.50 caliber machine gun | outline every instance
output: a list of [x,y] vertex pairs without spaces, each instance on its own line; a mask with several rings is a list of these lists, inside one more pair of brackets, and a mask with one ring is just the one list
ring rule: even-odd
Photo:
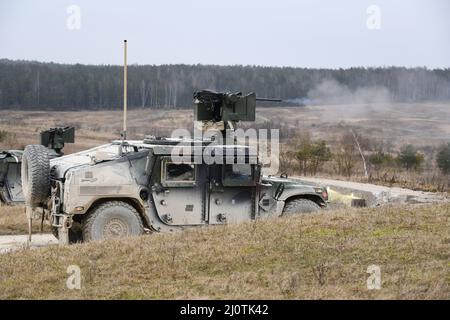
[[211,121],[216,122],[225,121],[223,122],[232,121],[255,121],[256,101],[282,102],[282,99],[261,98],[257,98],[255,93],[251,93],[247,95],[243,96],[241,92],[233,93],[228,92],[224,93],[220,93],[208,90],[194,92],[194,100],[195,106],[194,115],[194,119],[198,121]]

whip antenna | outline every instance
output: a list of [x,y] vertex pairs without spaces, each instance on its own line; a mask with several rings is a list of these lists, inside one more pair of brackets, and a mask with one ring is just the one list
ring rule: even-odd
[[123,106],[123,128],[122,139],[126,141],[127,135],[127,40],[124,40],[124,79]]

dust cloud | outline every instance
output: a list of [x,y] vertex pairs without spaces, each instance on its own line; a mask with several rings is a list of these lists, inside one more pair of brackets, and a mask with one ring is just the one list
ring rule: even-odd
[[378,86],[370,87],[363,87],[352,90],[347,86],[340,84],[335,79],[329,79],[323,81],[314,88],[308,92],[308,100],[315,104],[361,104],[382,103],[386,103],[390,102],[390,93],[387,88]]

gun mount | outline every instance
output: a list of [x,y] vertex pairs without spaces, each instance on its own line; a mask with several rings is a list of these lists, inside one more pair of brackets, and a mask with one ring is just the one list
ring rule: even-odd
[[63,150],[65,143],[74,143],[75,137],[75,127],[58,127],[56,128],[51,128],[40,133],[40,144],[48,148],[49,150],[49,156],[53,157],[63,156],[62,148]]
[[261,98],[257,98],[255,93],[250,93],[244,96],[241,92],[233,93],[229,92],[221,93],[208,90],[194,92],[194,101],[195,105],[194,114],[194,119],[197,121],[209,121],[218,122],[222,121],[226,122],[247,121],[255,121],[256,101],[263,101],[279,102],[283,101],[279,99]]

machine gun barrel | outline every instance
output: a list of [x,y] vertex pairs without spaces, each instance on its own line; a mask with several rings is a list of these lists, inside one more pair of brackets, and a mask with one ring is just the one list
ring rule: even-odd
[[266,98],[256,98],[256,101],[261,101],[276,102],[280,102],[284,101],[282,99]]

